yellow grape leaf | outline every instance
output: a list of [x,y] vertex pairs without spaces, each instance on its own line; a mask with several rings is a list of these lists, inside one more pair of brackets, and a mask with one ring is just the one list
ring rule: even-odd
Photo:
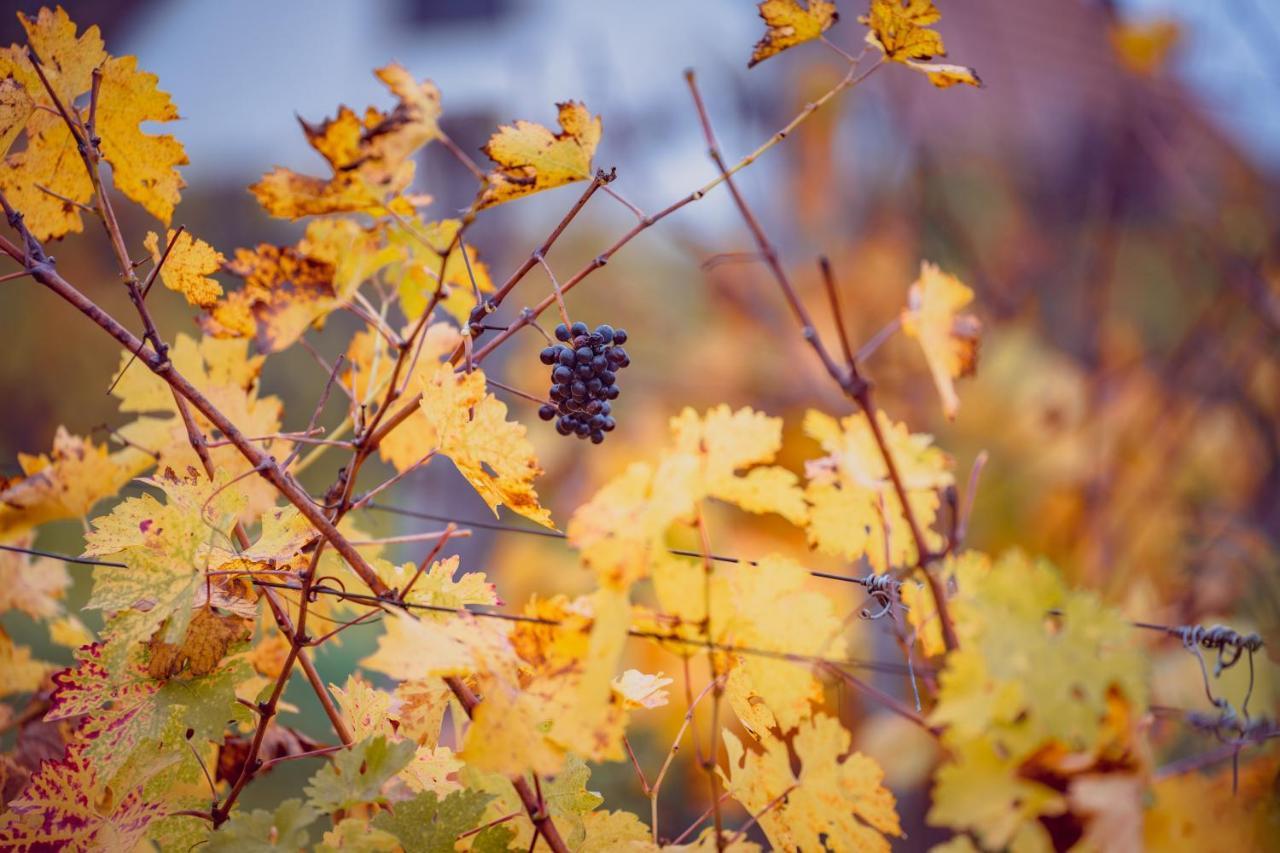
[[1096,804],[1083,792],[1077,803],[1062,795],[1076,784],[1119,786],[1127,776],[1145,771],[1135,722],[1144,712],[1146,697],[1145,663],[1123,614],[1104,606],[1093,593],[1070,590],[1051,566],[1014,553],[1001,558],[987,571],[956,578],[961,582],[951,608],[961,647],[947,656],[931,724],[945,726],[941,742],[951,758],[936,774],[929,823],[976,833],[985,847],[1045,847],[1049,838],[1039,818],[1079,808],[1081,824],[1100,819]]
[[158,639],[170,644],[182,643],[192,618],[197,588],[203,585],[211,543],[225,540],[246,499],[236,488],[218,488],[228,482],[223,474],[216,485],[191,468],[184,479],[167,470],[162,478],[146,482],[164,491],[164,504],[149,494],[119,503],[110,514],[93,519],[93,527],[86,535],[86,555],[123,562],[125,567],[95,566],[93,592],[85,607],[119,613],[103,631],[114,640],[105,646],[109,655],[127,654],[130,643],[149,640],[163,624],[166,628]]
[[[883,458],[864,412],[849,416],[839,422],[823,413],[810,409],[804,421],[805,433],[819,442],[829,455],[807,463],[808,484],[805,495],[810,505],[807,530],[810,543],[822,551],[850,560],[865,556],[879,573],[892,566],[912,565],[918,550]],[[904,424],[895,423],[881,410],[876,417],[882,434],[898,469],[914,515],[931,550],[941,545],[941,537],[930,529],[939,507],[938,491],[953,483],[950,458],[932,445],[932,436],[910,433]]]
[[[487,580],[484,572],[467,572],[454,580],[461,560],[457,554],[435,562],[418,577],[404,600],[411,603],[456,609],[471,605],[501,605],[495,586]],[[404,589],[417,571],[415,563],[405,563],[392,572],[382,574],[383,580],[395,588]]]
[[952,380],[975,372],[981,324],[974,315],[958,313],[973,299],[973,292],[955,277],[944,272],[935,264],[922,261],[920,276],[909,290],[908,305],[901,316],[903,332],[920,343],[943,404],[944,415],[953,420],[960,404]]
[[[72,580],[63,561],[50,558],[33,558],[27,555],[11,551],[0,551],[0,614],[14,610],[22,612],[36,620],[49,621],[63,614],[62,600]],[[30,547],[34,538],[28,534],[11,543],[19,547]]]
[[469,768],[506,775],[527,772],[550,774],[559,772],[567,755],[565,749],[544,735],[549,722],[544,703],[538,697],[509,682],[500,682],[487,686],[483,701],[477,706],[460,755],[461,759]]
[[592,616],[590,601],[586,596],[571,600],[563,594],[548,598],[541,598],[535,594],[522,609],[523,616],[559,623],[553,626],[532,622],[519,622],[511,633],[512,646],[525,665],[535,673],[548,673],[568,670],[580,665],[588,654]]
[[[207,243],[192,236],[190,232],[184,231],[178,237],[176,242],[169,251],[160,270],[160,277],[166,288],[183,294],[191,305],[206,308],[212,306],[223,293],[222,287],[208,275],[217,271],[226,259]],[[164,254],[160,248],[158,235],[154,232],[148,232],[143,245],[152,256],[153,262],[159,264]],[[174,230],[168,230],[165,243],[174,241]]]
[[758,6],[758,13],[767,26],[766,33],[756,45],[748,65],[749,68],[768,58],[796,45],[818,38],[840,18],[835,3],[827,0],[807,0],[807,8],[796,0],[763,0]]
[[697,500],[704,495],[726,501],[752,513],[776,512],[796,525],[803,524],[806,514],[804,499],[794,473],[778,467],[760,465],[773,460],[781,446],[782,421],[747,408],[734,411],[722,404],[710,410],[701,418],[689,407],[671,421],[674,452],[689,455],[697,460],[701,481]]
[[510,625],[491,619],[478,619],[463,612],[451,616],[422,614],[422,619],[398,610],[385,620],[386,632],[380,636],[376,651],[362,661],[361,665],[403,681],[458,675],[485,673],[514,680],[516,661],[509,639]]
[[[440,678],[430,679],[413,679],[402,681],[395,688],[394,695],[397,703],[400,732],[422,746],[436,747],[440,736],[444,713],[454,699],[451,689]],[[463,714],[458,708],[456,714]]]
[[1108,34],[1111,45],[1121,65],[1134,74],[1151,77],[1166,64],[1169,55],[1180,39],[1181,31],[1175,20],[1157,19],[1143,22],[1125,21],[1112,25]]
[[318,323],[339,304],[333,287],[334,269],[332,265],[308,255],[294,247],[260,244],[254,249],[237,249],[234,257],[224,268],[244,280],[244,288],[231,293],[212,307],[201,323],[207,332],[219,338],[255,337],[263,352],[272,353],[288,348],[314,324]]
[[404,217],[410,231],[397,225],[388,227],[388,244],[402,259],[388,270],[388,279],[398,282],[401,308],[408,319],[417,320],[442,282],[445,291],[441,303],[442,307],[462,325],[467,321],[475,304],[472,276],[481,293],[491,293],[494,288],[487,266],[479,258],[474,246],[466,245],[466,259],[454,243],[462,224],[460,220],[450,219],[422,223],[416,216]]
[[[24,47],[15,44],[0,53],[0,79],[13,78],[32,103],[25,122],[27,140],[25,149],[9,153],[0,166],[0,187],[13,207],[23,213],[25,224],[39,240],[49,240],[84,229],[78,205],[88,202],[94,190],[72,136],[35,71]],[[77,37],[75,25],[63,10],[42,8],[34,20],[19,12],[19,19],[27,33],[29,44],[43,62],[46,76],[62,104],[70,110],[76,97],[90,89],[93,69],[108,60],[98,28],[92,25]],[[70,200],[65,201],[39,188],[42,187]]]
[[[279,432],[283,405],[276,396],[258,397],[259,376],[264,358],[249,355],[247,340],[196,339],[179,333],[170,348],[170,358],[176,368],[247,436],[264,436]],[[122,412],[142,415],[117,431],[131,445],[115,454],[135,475],[153,466],[182,472],[190,468],[203,471],[202,462],[190,445],[184,424],[177,410],[172,391],[162,379],[135,364],[124,373],[113,390]],[[253,517],[273,509],[278,495],[269,483],[254,474],[238,479],[235,490],[249,498],[244,510]],[[216,470],[234,478],[250,471],[251,466],[234,446],[226,445],[208,448]],[[291,444],[267,441],[257,445],[281,458]],[[192,408],[191,413],[206,437],[214,434],[213,424]],[[121,369],[129,362],[131,353],[121,353]]]
[[[432,446],[432,427],[421,407],[417,407],[400,426],[385,436],[379,447],[380,457],[402,472],[419,463]],[[441,321],[430,325],[425,330],[409,387],[427,380],[438,368],[442,359],[453,351],[462,340],[458,329],[450,323]],[[360,350],[351,352],[354,370],[364,374],[376,389],[389,380],[393,356],[385,342],[370,339]]]
[[83,743],[72,743],[60,760],[44,762],[23,791],[8,804],[8,811],[0,817],[0,848],[18,849],[132,850],[143,843],[149,827],[171,810],[164,800],[145,797],[141,786],[123,791],[110,791],[108,778],[101,778]]
[[72,435],[62,426],[56,430],[52,451],[48,454],[32,455],[20,453],[18,460],[23,474],[10,478],[0,478],[0,538],[7,538],[49,521],[85,517],[98,501],[116,494],[134,473],[122,456],[109,454],[105,445],[96,445],[90,440]]
[[646,708],[651,709],[664,706],[668,703],[669,693],[664,688],[674,681],[670,678],[664,678],[662,671],[654,675],[646,674],[634,669],[628,669],[621,675],[614,678],[611,684],[613,690],[622,699],[624,707],[628,709]]
[[571,101],[557,104],[561,132],[556,134],[539,124],[517,120],[513,126],[501,126],[482,149],[498,166],[487,175],[488,184],[481,194],[479,205],[482,209],[535,193],[592,177],[591,161],[602,134],[602,124],[599,116],[592,117],[583,103]]
[[[932,594],[928,586],[921,581],[907,581],[899,589],[908,622],[914,631],[924,655],[930,657],[943,654],[946,650]],[[938,575],[944,589],[966,590],[990,570],[991,560],[985,553],[969,550],[956,555],[949,555],[940,565],[936,564],[930,569]]]
[[[759,824],[775,849],[790,851],[836,849],[890,851],[888,836],[902,836],[893,794],[882,785],[883,771],[874,761],[851,749],[851,737],[836,719],[820,714],[800,726],[792,742],[801,769],[795,774],[786,742],[766,733],[760,752],[749,751],[729,729],[723,731],[729,769],[716,768],[726,783],[726,791],[753,815],[760,814]],[[830,844],[824,845],[821,839],[824,834]]]
[[31,114],[35,107],[35,103],[22,84],[12,77],[0,78],[0,157],[6,155],[12,143],[23,131]]
[[450,364],[443,364],[431,375],[423,377],[420,386],[422,395],[421,406],[432,441],[420,447],[423,453],[434,448],[439,454],[449,457],[460,472],[495,513],[499,504],[543,526],[554,529],[549,512],[539,505],[533,481],[542,472],[522,424],[506,419],[507,406],[487,391],[484,372],[478,369],[467,373],[457,373]]
[[941,36],[928,27],[942,18],[932,0],[872,0],[868,14],[859,18],[859,22],[869,27],[865,40],[870,45],[881,51],[886,59],[901,63],[926,75],[936,87],[945,88],[960,83],[980,87],[982,83],[973,69],[964,66],[939,64],[922,61],[946,55]]
[[399,256],[398,248],[388,244],[387,230],[381,222],[365,227],[351,217],[328,217],[310,222],[303,237],[297,245],[298,251],[308,257],[328,264],[333,267],[333,289],[338,299],[348,299],[361,283],[369,279]]
[[395,108],[385,113],[369,106],[362,118],[348,108],[341,107],[337,116],[316,126],[300,121],[309,143],[326,159],[333,172],[328,179],[303,175],[278,166],[249,189],[272,216],[294,219],[305,216],[344,212],[359,212],[382,216],[390,206],[401,214],[412,213],[413,206],[399,196],[410,184],[414,174],[413,153],[439,135],[440,94],[431,81],[415,82],[405,69],[393,64],[374,72],[400,101]]
[[16,694],[35,692],[39,687],[53,666],[31,658],[31,651],[28,647],[15,644],[1,626],[0,628],[0,670],[5,676],[0,685],[0,697]]
[[103,155],[112,166],[112,179],[119,190],[165,224],[169,223],[185,182],[176,169],[189,162],[183,146],[173,136],[148,134],[141,131],[140,125],[145,122],[167,122],[179,119],[177,109],[168,94],[157,89],[158,78],[153,74],[138,70],[135,56],[109,58],[104,66],[98,109],[98,128]]
[[582,820],[585,836],[578,853],[611,853],[618,850],[627,853],[656,853],[659,849],[652,841],[650,831],[638,817],[630,812],[619,810],[615,811],[592,811],[583,815]]

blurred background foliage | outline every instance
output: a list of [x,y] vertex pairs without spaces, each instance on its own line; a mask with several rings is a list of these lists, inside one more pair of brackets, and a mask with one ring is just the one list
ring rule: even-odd
[[[867,362],[885,410],[936,439],[954,458],[960,483],[980,450],[991,456],[978,488],[969,544],[996,552],[1012,546],[1049,556],[1075,583],[1095,588],[1134,618],[1173,624],[1223,621],[1264,632],[1271,655],[1280,645],[1280,258],[1276,226],[1280,131],[1280,13],[1255,0],[1216,4],[1211,20],[1192,2],[1069,0],[939,2],[950,53],[979,68],[987,88],[941,93],[889,68],[824,110],[742,175],[741,183],[817,316],[826,317],[816,257],[830,257],[856,344],[896,321],[921,258],[935,261],[973,286],[984,330],[977,377],[960,382],[960,415],[946,423],[917,346],[895,334]],[[817,45],[773,59],[767,71],[744,69],[758,24],[751,2],[557,2],[195,3],[66,2],[73,20],[99,24],[113,52],[141,55],[186,119],[173,129],[193,160],[176,220],[229,256],[236,247],[296,240],[303,226],[266,218],[244,188],[273,166],[314,167],[292,115],[312,120],[381,98],[371,68],[393,59],[441,85],[446,133],[474,152],[497,124],[517,117],[551,123],[554,100],[582,99],[606,124],[596,164],[619,169],[615,190],[652,213],[713,176],[680,72],[695,66],[730,161],[752,149],[842,74],[842,60]],[[560,439],[524,399],[506,395],[516,417],[528,424],[546,473],[538,490],[560,524],[608,478],[663,445],[667,420],[685,406],[748,405],[787,418],[785,465],[797,471],[815,448],[798,429],[805,408],[849,411],[801,339],[721,189],[638,238],[567,300],[573,317],[627,327],[634,364],[626,374],[616,434],[600,448]],[[104,393],[119,362],[114,344],[28,280],[0,290],[1,380],[6,393],[0,455],[11,474],[17,452],[46,452],[59,423],[79,432],[119,425],[114,400]],[[591,578],[557,539],[479,531],[456,545],[465,569],[489,572],[507,603],[590,588]],[[923,842],[924,782],[936,749],[923,733],[832,685],[832,695],[862,748],[886,766],[912,840]],[[485,213],[469,238],[500,281],[554,226],[579,191],[569,187]],[[710,520],[715,550],[751,558],[779,549],[824,569],[858,571],[809,554],[796,528],[726,511]],[[120,317],[130,316],[101,235],[92,228],[53,247],[61,271]],[[563,276],[580,267],[633,224],[628,209],[599,193],[548,259]],[[411,475],[388,502],[418,511],[484,520],[486,508],[446,465]],[[284,398],[289,430],[303,426],[325,374],[297,347],[267,361],[263,389]],[[683,714],[677,657],[634,643],[630,665],[677,676],[672,705],[654,713],[635,743],[648,765],[659,763]],[[475,183],[441,147],[428,147],[419,165],[418,189],[436,197],[427,214],[445,217],[469,205]],[[1197,666],[1173,639],[1155,657],[1157,704],[1203,707]],[[485,367],[505,383],[536,393],[546,390],[538,335],[526,332]],[[611,806],[646,810],[628,766],[610,765],[592,779]],[[337,682],[372,645],[375,627],[318,656],[322,672]],[[158,290],[151,307],[166,334],[195,329],[181,297]],[[251,804],[286,797],[311,769],[287,766],[251,789]],[[343,351],[356,326],[337,317],[310,339],[330,359]],[[367,511],[360,525],[378,535],[434,528],[432,523]],[[898,660],[894,645],[858,624],[852,646],[868,658]],[[300,727],[323,737],[326,725],[306,690],[292,690]],[[503,310],[514,311],[547,293],[547,278],[535,270]],[[858,9],[845,2],[831,40],[855,50]],[[80,528],[71,522],[42,535],[42,547],[78,549]],[[323,489],[340,463],[336,456],[310,467],[306,485]],[[1171,726],[1166,741],[1189,752],[1209,747],[1202,737]],[[1275,716],[1276,696],[1262,667],[1255,708]],[[130,207],[124,232],[138,238],[154,224]],[[697,811],[698,797],[667,793],[667,809]],[[6,629],[38,643],[34,625],[6,615]],[[831,584],[822,588],[855,612],[861,596]],[[874,675],[877,685],[905,696],[902,676]],[[0,20],[0,43],[20,40],[14,18]],[[706,784],[692,767],[680,784]]]

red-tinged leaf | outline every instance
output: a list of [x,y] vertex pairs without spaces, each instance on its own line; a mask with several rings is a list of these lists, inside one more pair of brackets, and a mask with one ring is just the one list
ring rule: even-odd
[[168,807],[163,802],[143,800],[141,785],[121,795],[107,787],[85,743],[70,745],[62,761],[44,763],[22,793],[9,804],[9,811],[0,818],[0,848],[28,850],[131,850],[142,841],[151,823],[163,816]]

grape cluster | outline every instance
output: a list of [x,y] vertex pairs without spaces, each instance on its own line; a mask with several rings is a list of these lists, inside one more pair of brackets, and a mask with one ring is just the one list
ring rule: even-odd
[[543,404],[538,415],[544,420],[556,419],[556,429],[562,435],[575,435],[598,444],[604,440],[604,434],[616,428],[610,401],[618,398],[617,372],[630,364],[630,358],[621,345],[627,341],[627,333],[603,323],[592,332],[584,323],[576,322],[569,326],[560,323],[555,330],[556,339],[565,343],[543,349],[540,354],[541,362],[552,367],[550,397],[554,404]]

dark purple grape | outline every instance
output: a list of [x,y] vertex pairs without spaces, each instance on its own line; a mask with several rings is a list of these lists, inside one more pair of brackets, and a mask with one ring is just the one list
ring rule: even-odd
[[557,413],[557,408],[550,404],[544,404],[539,408],[538,413],[539,417],[544,421],[548,421],[555,417]]
[[577,363],[589,363],[593,361],[594,355],[594,351],[589,347],[583,347],[575,351],[575,359]]
[[604,392],[606,399],[613,400],[619,396],[620,392],[619,388],[616,384],[606,388]]
[[549,346],[543,349],[540,353],[540,361],[545,365],[550,365],[556,361],[557,356],[557,352],[555,348]]
[[584,410],[587,414],[592,415],[602,412],[603,408],[606,404],[597,399],[594,399],[587,402],[584,408]]
[[568,367],[572,367],[576,362],[574,351],[566,347],[561,347],[557,354],[557,360],[560,365]]
[[601,402],[599,412],[602,414],[607,416],[611,414],[612,407],[610,403],[606,402]]
[[592,429],[602,429],[606,420],[605,416],[599,414],[595,414],[589,418],[589,423]]
[[604,435],[602,431],[598,429],[590,431],[590,438],[593,444],[598,444],[602,443],[604,439]]
[[614,430],[616,426],[616,422],[613,417],[605,416],[603,425],[599,428],[607,432]]
[[574,426],[574,431],[579,435],[585,436],[590,433],[591,429],[587,422],[579,419]]
[[575,399],[582,399],[586,397],[587,393],[587,389],[585,383],[581,381],[574,381],[570,387],[571,396]]
[[623,360],[627,358],[627,354],[623,348],[614,346],[607,351],[607,358],[610,363],[614,365],[619,365]]
[[613,343],[620,345],[625,343],[628,338],[627,332],[623,329],[620,328],[613,330]]
[[587,335],[589,330],[585,323],[578,321],[580,322],[574,322],[569,329],[571,336],[575,337]]
[[564,399],[565,393],[564,385],[559,384],[554,384],[550,387],[549,394],[550,401],[558,402],[563,399]]
[[591,361],[592,369],[598,374],[608,369],[608,361],[606,356],[602,355],[596,355]]
[[595,329],[594,334],[600,337],[603,343],[609,343],[613,342],[614,336],[614,330],[609,324],[602,324]]
[[554,383],[561,384],[567,383],[572,381],[574,377],[574,372],[568,367],[561,365],[555,368],[552,373],[552,379]]
[[593,396],[598,395],[603,387],[601,380],[597,378],[592,378],[586,382],[588,393]]
[[557,339],[561,341],[567,341],[570,339],[571,335],[569,327],[562,323],[557,325],[554,331],[554,334]]
[[574,429],[569,424],[566,417],[561,417],[556,423],[556,429],[559,434],[568,436]]
[[574,349],[586,348],[591,346],[590,340],[588,336],[583,335],[573,338],[572,343]]
[[615,384],[616,380],[616,372],[609,370],[602,370],[597,373],[597,375],[602,384],[607,387]]

